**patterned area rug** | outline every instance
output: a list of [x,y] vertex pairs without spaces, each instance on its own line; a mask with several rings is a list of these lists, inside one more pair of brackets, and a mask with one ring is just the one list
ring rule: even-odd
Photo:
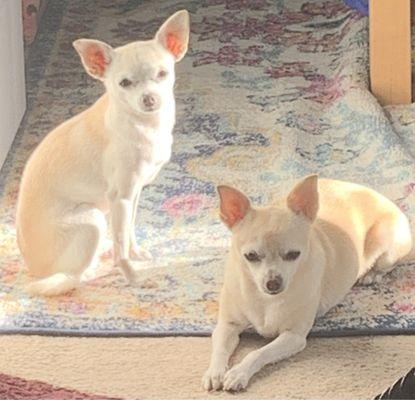
[[[414,129],[415,117],[411,107],[389,107],[386,114],[367,90],[367,19],[337,0],[317,1],[291,0],[167,0],[162,2],[127,0],[89,2],[75,0],[51,3],[33,50],[28,72],[29,110],[0,177],[0,332],[95,335],[209,335],[216,320],[218,292],[222,281],[223,261],[230,235],[218,219],[215,186],[221,183],[235,185],[250,195],[256,204],[264,204],[287,191],[296,179],[317,171],[323,176],[349,180],[369,185],[392,199],[412,218],[415,211]],[[191,14],[191,41],[188,55],[177,67],[177,119],[173,157],[153,185],[145,189],[140,203],[137,236],[140,243],[152,252],[155,261],[142,266],[138,287],[127,287],[119,272],[111,269],[111,253],[105,253],[98,269],[87,273],[82,288],[66,296],[47,300],[28,296],[22,288],[28,279],[15,243],[14,215],[20,177],[25,161],[44,135],[60,122],[84,109],[102,93],[102,87],[85,73],[71,43],[77,37],[94,37],[116,46],[138,39],[151,37],[166,17],[185,6]],[[337,335],[415,332],[415,270],[412,264],[397,267],[380,285],[353,288],[343,303],[315,322],[314,335]]]
[[43,382],[32,380],[28,380],[0,373],[0,398],[6,400],[86,400],[123,400],[120,398],[109,397],[97,395],[92,395],[65,388],[59,388]]

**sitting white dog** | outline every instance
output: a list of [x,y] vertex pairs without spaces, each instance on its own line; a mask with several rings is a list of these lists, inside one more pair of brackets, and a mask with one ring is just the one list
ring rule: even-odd
[[105,215],[109,212],[113,234],[115,264],[120,266],[130,281],[134,281],[135,275],[130,260],[148,258],[149,254],[138,247],[134,232],[134,223],[140,194],[144,186],[152,182],[162,167],[170,158],[173,138],[172,133],[175,121],[175,101],[173,92],[175,79],[174,65],[186,54],[189,37],[189,17],[187,11],[182,10],[170,17],[161,27],[152,40],[134,42],[115,49],[98,40],[80,39],[73,43],[88,74],[104,83],[106,92],[98,101],[86,110],[65,122],[48,134],[31,156],[23,173],[17,209],[17,237],[19,246],[27,267],[33,275],[42,279],[32,283],[28,288],[31,293],[45,295],[56,295],[69,291],[78,285],[81,275],[97,258],[102,240],[105,236],[107,224]]
[[[379,281],[384,274],[392,270],[395,263],[409,253],[412,247],[412,239],[408,220],[395,204],[378,193],[360,185],[335,180],[319,179],[313,174],[298,183],[285,200],[278,204],[265,208],[253,208],[246,196],[237,190],[226,186],[219,186],[221,219],[232,230],[232,241],[221,294],[218,322],[212,336],[212,353],[210,365],[203,379],[203,385],[206,390],[221,389],[237,391],[246,388],[250,378],[264,366],[285,359],[302,350],[306,345],[306,339],[317,315],[322,315],[341,300],[359,278],[365,283]],[[239,334],[250,325],[254,326],[257,332],[266,337],[277,338],[267,345],[248,354],[242,362],[228,370],[228,362],[239,342]]]

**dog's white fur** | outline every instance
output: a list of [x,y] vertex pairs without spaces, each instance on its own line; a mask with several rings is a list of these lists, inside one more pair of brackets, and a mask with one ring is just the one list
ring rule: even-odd
[[162,167],[170,159],[172,142],[172,131],[175,121],[175,102],[173,90],[175,78],[174,64],[182,58],[187,51],[189,34],[189,17],[187,11],[183,10],[171,16],[160,28],[152,40],[134,42],[115,49],[98,40],[80,39],[73,43],[87,72],[104,83],[106,92],[97,102],[85,111],[65,122],[48,134],[31,156],[23,173],[17,209],[17,235],[19,247],[30,272],[41,279],[29,285],[28,290],[32,293],[44,295],[55,295],[63,293],[76,287],[84,270],[96,260],[107,227],[106,215],[109,211],[113,235],[115,264],[121,267],[129,280],[134,281],[134,271],[130,260],[148,258],[149,254],[138,247],[134,233],[134,224],[139,197],[143,187],[153,181]]
[[[339,302],[359,278],[365,283],[377,281],[412,249],[412,240],[408,220],[395,204],[375,191],[356,184],[333,180],[319,179],[313,174],[297,184],[285,200],[266,208],[254,208],[244,194],[230,187],[222,186],[218,188],[221,199],[221,218],[232,231],[232,242],[226,267],[224,283],[221,294],[218,322],[212,336],[212,354],[209,368],[203,378],[204,389],[242,390],[246,387],[250,378],[264,366],[285,359],[305,348],[307,335],[312,327],[316,315],[321,315]],[[228,370],[228,361],[238,344],[240,333],[251,324],[257,332],[266,337],[276,338],[267,345],[247,355],[242,362]],[[275,294],[271,294],[266,284],[270,281],[274,282],[270,286]]]

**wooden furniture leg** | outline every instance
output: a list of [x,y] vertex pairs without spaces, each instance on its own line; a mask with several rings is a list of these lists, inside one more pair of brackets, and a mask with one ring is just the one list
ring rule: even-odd
[[400,104],[407,104],[411,103],[411,47],[410,0],[369,0],[369,36],[370,58],[370,81],[371,91],[378,100],[381,105]]

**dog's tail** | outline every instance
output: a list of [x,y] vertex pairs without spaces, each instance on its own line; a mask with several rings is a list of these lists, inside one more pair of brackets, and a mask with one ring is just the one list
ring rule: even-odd
[[31,283],[26,286],[26,291],[30,294],[35,295],[50,296],[54,296],[66,293],[71,290],[75,289],[79,284],[79,278],[75,277],[75,276],[63,273],[56,273],[48,277],[35,281]]

